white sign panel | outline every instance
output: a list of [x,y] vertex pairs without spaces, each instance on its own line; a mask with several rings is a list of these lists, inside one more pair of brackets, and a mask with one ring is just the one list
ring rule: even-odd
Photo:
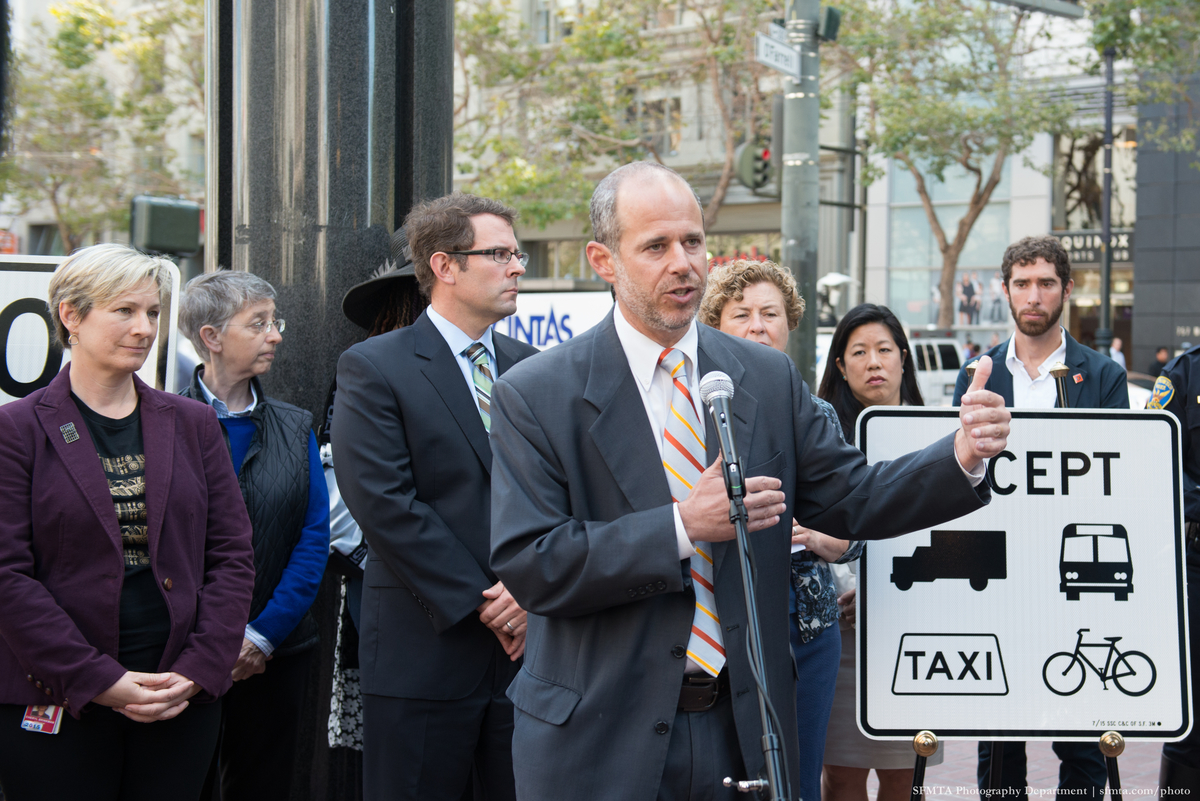
[[[62,258],[6,255],[0,258],[0,348],[5,359],[0,366],[0,404],[24,397],[49,384],[70,356],[54,340],[53,325],[46,302],[51,277]],[[171,304],[169,318],[161,325],[157,346],[137,375],[152,386],[173,387],[175,370],[174,345],[177,335],[177,304]],[[178,270],[172,267],[172,298],[178,297],[180,282]],[[164,383],[158,381],[158,368],[161,360],[164,373]],[[163,359],[164,348],[170,357]]]
[[800,55],[799,50],[761,33],[755,33],[755,40],[756,59],[759,63],[772,68],[793,78],[797,77],[800,72]]
[[500,321],[494,326],[495,330],[543,350],[571,339],[602,321],[612,308],[613,302],[610,291],[586,291],[582,292],[556,292],[552,293],[522,292],[518,296],[516,313]]
[[[1151,411],[1015,410],[1007,449],[988,463],[993,499],[987,507],[957,520],[868,546],[860,576],[858,608],[858,723],[868,737],[909,740],[920,729],[932,730],[939,738],[1090,740],[1111,729],[1130,739],[1171,740],[1183,737],[1191,728],[1182,527],[1180,427],[1173,415]],[[858,437],[869,462],[892,459],[925,446],[958,428],[956,410],[876,407],[861,414]]]

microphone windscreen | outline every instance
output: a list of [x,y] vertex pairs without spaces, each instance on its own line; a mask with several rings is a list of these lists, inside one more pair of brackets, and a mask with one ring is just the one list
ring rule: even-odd
[[702,402],[707,405],[711,405],[711,400],[715,398],[733,399],[734,391],[734,384],[728,375],[719,371],[713,371],[704,375],[700,382],[699,389]]

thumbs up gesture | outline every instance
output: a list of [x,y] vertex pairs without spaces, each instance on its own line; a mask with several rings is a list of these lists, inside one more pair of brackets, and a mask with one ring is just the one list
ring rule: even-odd
[[999,394],[984,389],[992,370],[992,362],[989,356],[983,356],[978,362],[971,385],[961,399],[960,414],[961,427],[955,438],[955,450],[960,463],[967,471],[974,471],[983,459],[993,456],[1005,449],[1010,428],[1011,415]]

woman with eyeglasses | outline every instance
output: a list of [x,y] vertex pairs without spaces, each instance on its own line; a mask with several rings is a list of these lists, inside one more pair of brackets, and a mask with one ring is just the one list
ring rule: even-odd
[[213,407],[221,424],[253,529],[255,579],[253,596],[240,654],[232,671],[233,687],[223,700],[223,733],[209,782],[220,783],[222,799],[289,799],[303,702],[318,636],[310,610],[323,575],[329,543],[329,498],[309,412],[265,395],[258,377],[269,371],[286,325],[276,316],[274,288],[262,278],[246,272],[224,270],[195,277],[185,286],[180,309],[180,326],[203,359],[184,395]]

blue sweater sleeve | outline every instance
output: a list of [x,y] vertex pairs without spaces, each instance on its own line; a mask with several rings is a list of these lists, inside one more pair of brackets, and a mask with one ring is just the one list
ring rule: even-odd
[[260,615],[249,624],[252,629],[270,642],[273,648],[278,647],[293,630],[314,601],[324,572],[329,547],[330,529],[328,493],[315,436],[310,430],[309,443],[309,495],[303,530],[272,597]]

